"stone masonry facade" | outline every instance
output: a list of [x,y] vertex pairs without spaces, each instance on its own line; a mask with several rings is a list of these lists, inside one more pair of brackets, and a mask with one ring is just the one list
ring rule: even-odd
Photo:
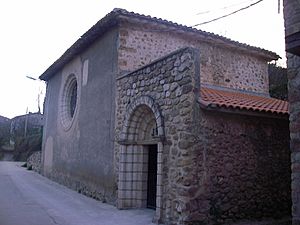
[[299,117],[300,113],[300,109],[299,105],[300,99],[300,94],[299,89],[300,87],[299,82],[300,78],[299,74],[300,68],[300,59],[297,55],[288,54],[288,75],[289,83],[288,88],[289,92],[290,114],[290,134],[291,140],[290,144],[291,148],[292,177],[292,186],[293,208],[292,208],[294,224],[300,224],[300,153],[299,149],[300,145],[299,126],[300,121]]
[[299,5],[299,0],[284,0],[283,3],[284,3],[285,25],[285,32],[286,36],[289,36],[298,32],[300,32],[300,28]]
[[[150,143],[158,145],[158,153],[157,196],[155,221],[167,224],[228,224],[243,220],[281,219],[289,216],[291,204],[290,195],[290,161],[288,137],[288,124],[287,120],[253,117],[208,111],[201,109],[198,103],[201,73],[199,69],[201,52],[191,48],[186,48],[174,52],[135,71],[118,78],[117,83],[116,135],[115,156],[116,174],[120,174],[117,180],[118,186],[118,208],[133,208],[142,206],[145,177],[136,173],[134,166],[142,168],[147,161],[142,159],[145,155],[145,146]],[[139,136],[140,131],[147,131],[147,125],[155,121],[158,130],[156,136],[148,138],[146,134]]]
[[[155,120],[163,126],[158,127],[158,139],[154,139],[152,143],[158,144],[158,165],[156,219],[161,222],[182,223],[189,217],[189,212],[183,209],[194,196],[189,194],[190,190],[197,188],[197,184],[190,181],[185,175],[193,169],[188,151],[196,148],[197,144],[193,143],[187,142],[184,137],[194,136],[190,128],[194,122],[194,118],[200,85],[199,78],[199,52],[187,49],[173,54],[125,76],[118,79],[117,84],[117,102],[116,127],[118,143],[116,143],[116,164],[119,169],[122,161],[118,157],[124,148],[121,143],[127,140],[126,149],[131,148],[130,145],[138,146],[146,144],[143,140],[133,140],[123,131],[124,119],[131,116],[126,115],[132,99],[138,99],[147,96],[147,99],[152,99],[155,106],[161,113],[162,122]],[[179,149],[183,152],[170,161],[171,149]],[[122,184],[119,179],[119,189]],[[136,143],[130,143],[130,141],[135,141]]]
[[289,100],[290,122],[290,139],[291,137],[290,144],[291,151],[292,177],[292,182],[291,184],[292,192],[293,208],[292,206],[293,224],[300,225],[300,74],[299,76],[300,70],[300,57],[292,54],[288,54],[288,90]]
[[[289,222],[291,212],[290,169],[289,134],[288,120],[274,119],[222,113],[202,110],[200,115],[199,134],[199,139],[203,143],[196,153],[196,163],[206,171],[207,182],[205,188],[206,207],[209,208],[211,224],[230,224],[242,220],[252,221],[252,224],[263,219],[274,221],[269,224],[279,224],[276,220],[284,219]],[[192,205],[201,203],[203,197],[199,197],[192,202]]]
[[242,52],[240,50],[222,47],[214,43],[210,43],[204,40],[183,34],[175,34],[153,27],[143,27],[140,25],[128,25],[124,24],[120,29],[119,33],[120,39],[118,52],[120,72],[132,71],[146,65],[156,59],[164,56],[178,49],[188,46],[199,49],[202,54],[200,58],[201,83],[206,84],[219,86],[233,89],[237,89],[269,95],[269,89],[268,74],[266,60],[252,55],[248,52]]
[[[292,195],[292,203],[293,201],[292,209],[293,225],[300,225],[300,57],[293,54],[287,53],[288,93],[289,102],[290,122],[290,141],[291,157],[292,179],[291,183]],[[300,32],[300,0],[284,0],[284,10],[285,28],[285,32],[286,38]],[[288,50],[289,44],[286,42],[286,47]]]
[[33,170],[34,171],[38,173],[41,173],[41,151],[37,151],[32,154],[31,155],[27,160],[27,169]]

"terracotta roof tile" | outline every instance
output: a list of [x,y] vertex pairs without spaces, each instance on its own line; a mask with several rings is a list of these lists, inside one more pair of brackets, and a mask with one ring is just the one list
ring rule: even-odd
[[200,100],[201,104],[207,107],[212,106],[220,107],[230,109],[250,110],[260,112],[266,112],[284,115],[288,115],[288,102],[286,101],[268,97],[253,95],[246,93],[234,92],[222,90],[218,90],[210,88],[205,87],[201,87],[201,96]]

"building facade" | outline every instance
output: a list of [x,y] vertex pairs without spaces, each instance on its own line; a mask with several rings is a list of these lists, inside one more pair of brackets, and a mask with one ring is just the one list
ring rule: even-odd
[[300,69],[300,1],[296,0],[284,0],[284,12],[285,26],[286,46],[287,56],[288,78],[288,92],[290,107],[289,105],[290,117],[290,139],[291,137],[290,146],[291,150],[292,178],[291,189],[292,187],[292,200],[293,204],[292,208],[293,224],[300,224],[300,172],[299,168],[300,164],[299,158],[300,154],[300,138],[299,134],[300,132],[300,128],[299,124],[300,120],[299,116],[300,110],[299,104],[300,100],[300,87],[299,83],[300,79],[299,73]]
[[288,113],[286,102],[269,97],[267,62],[279,58],[275,53],[229,40],[220,36],[120,9],[115,9],[91,28],[53,64],[39,78],[48,81],[45,108],[45,123],[42,154],[43,174],[84,194],[115,205],[121,209],[153,207],[155,222],[169,224],[227,224],[242,220],[281,219],[290,215],[290,167]]

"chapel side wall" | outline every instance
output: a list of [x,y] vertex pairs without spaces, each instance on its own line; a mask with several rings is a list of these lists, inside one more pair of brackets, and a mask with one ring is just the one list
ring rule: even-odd
[[41,166],[42,174],[46,176],[50,176],[53,168],[53,139],[56,135],[57,128],[58,112],[57,114],[58,108],[58,103],[59,101],[58,94],[60,90],[61,76],[61,72],[57,72],[52,78],[51,80],[47,81],[46,93],[45,97],[44,110],[44,124],[42,142],[42,157],[41,161],[42,165]]
[[[47,176],[81,193],[85,194],[94,198],[106,201],[110,203],[115,203],[116,196],[113,163],[114,133],[115,93],[115,80],[117,56],[115,47],[117,42],[118,33],[114,28],[105,34],[85,51],[76,57],[59,72],[48,81],[46,105],[46,119],[44,135],[43,157],[44,173]],[[61,116],[59,110],[61,106],[62,92],[66,80],[69,74],[75,74],[77,81],[77,106],[72,126],[68,129],[64,129],[61,122]]]
[[[274,221],[269,224],[279,224],[275,221],[281,220],[290,219],[291,211],[291,179],[290,177],[291,169],[289,145],[289,133],[288,120],[239,115],[233,114],[201,110],[199,125],[202,137],[205,141],[205,145],[201,146],[199,153],[196,159],[201,160],[205,158],[204,163],[209,181],[209,185],[206,187],[209,191],[206,202],[210,212],[210,221],[214,224],[225,224],[242,220],[257,221],[261,220]],[[202,199],[196,199],[195,203],[201,204]]]
[[120,28],[119,53],[119,66],[120,72],[125,71],[132,71],[142,66],[146,65],[152,61],[180,48],[189,47],[198,48],[201,53],[200,61],[201,79],[202,84],[216,85],[224,87],[249,91],[269,95],[269,84],[267,66],[268,61],[245,52],[238,51],[237,49],[221,47],[216,44],[197,40],[184,34],[177,34],[164,30],[158,30],[158,28],[152,27],[143,28],[138,25],[130,26],[125,24]]

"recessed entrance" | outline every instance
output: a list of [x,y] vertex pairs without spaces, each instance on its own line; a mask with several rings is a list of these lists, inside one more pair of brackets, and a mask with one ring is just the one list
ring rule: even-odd
[[126,115],[124,119],[123,129],[119,141],[120,146],[119,151],[119,160],[118,195],[118,208],[122,209],[131,208],[148,208],[155,209],[155,220],[159,220],[161,218],[162,206],[162,163],[164,132],[163,118],[157,106],[151,97],[141,96],[130,103],[126,108]]
[[148,170],[147,189],[147,208],[155,209],[156,207],[156,196],[157,190],[156,192],[157,186],[157,145],[149,145],[148,148]]

